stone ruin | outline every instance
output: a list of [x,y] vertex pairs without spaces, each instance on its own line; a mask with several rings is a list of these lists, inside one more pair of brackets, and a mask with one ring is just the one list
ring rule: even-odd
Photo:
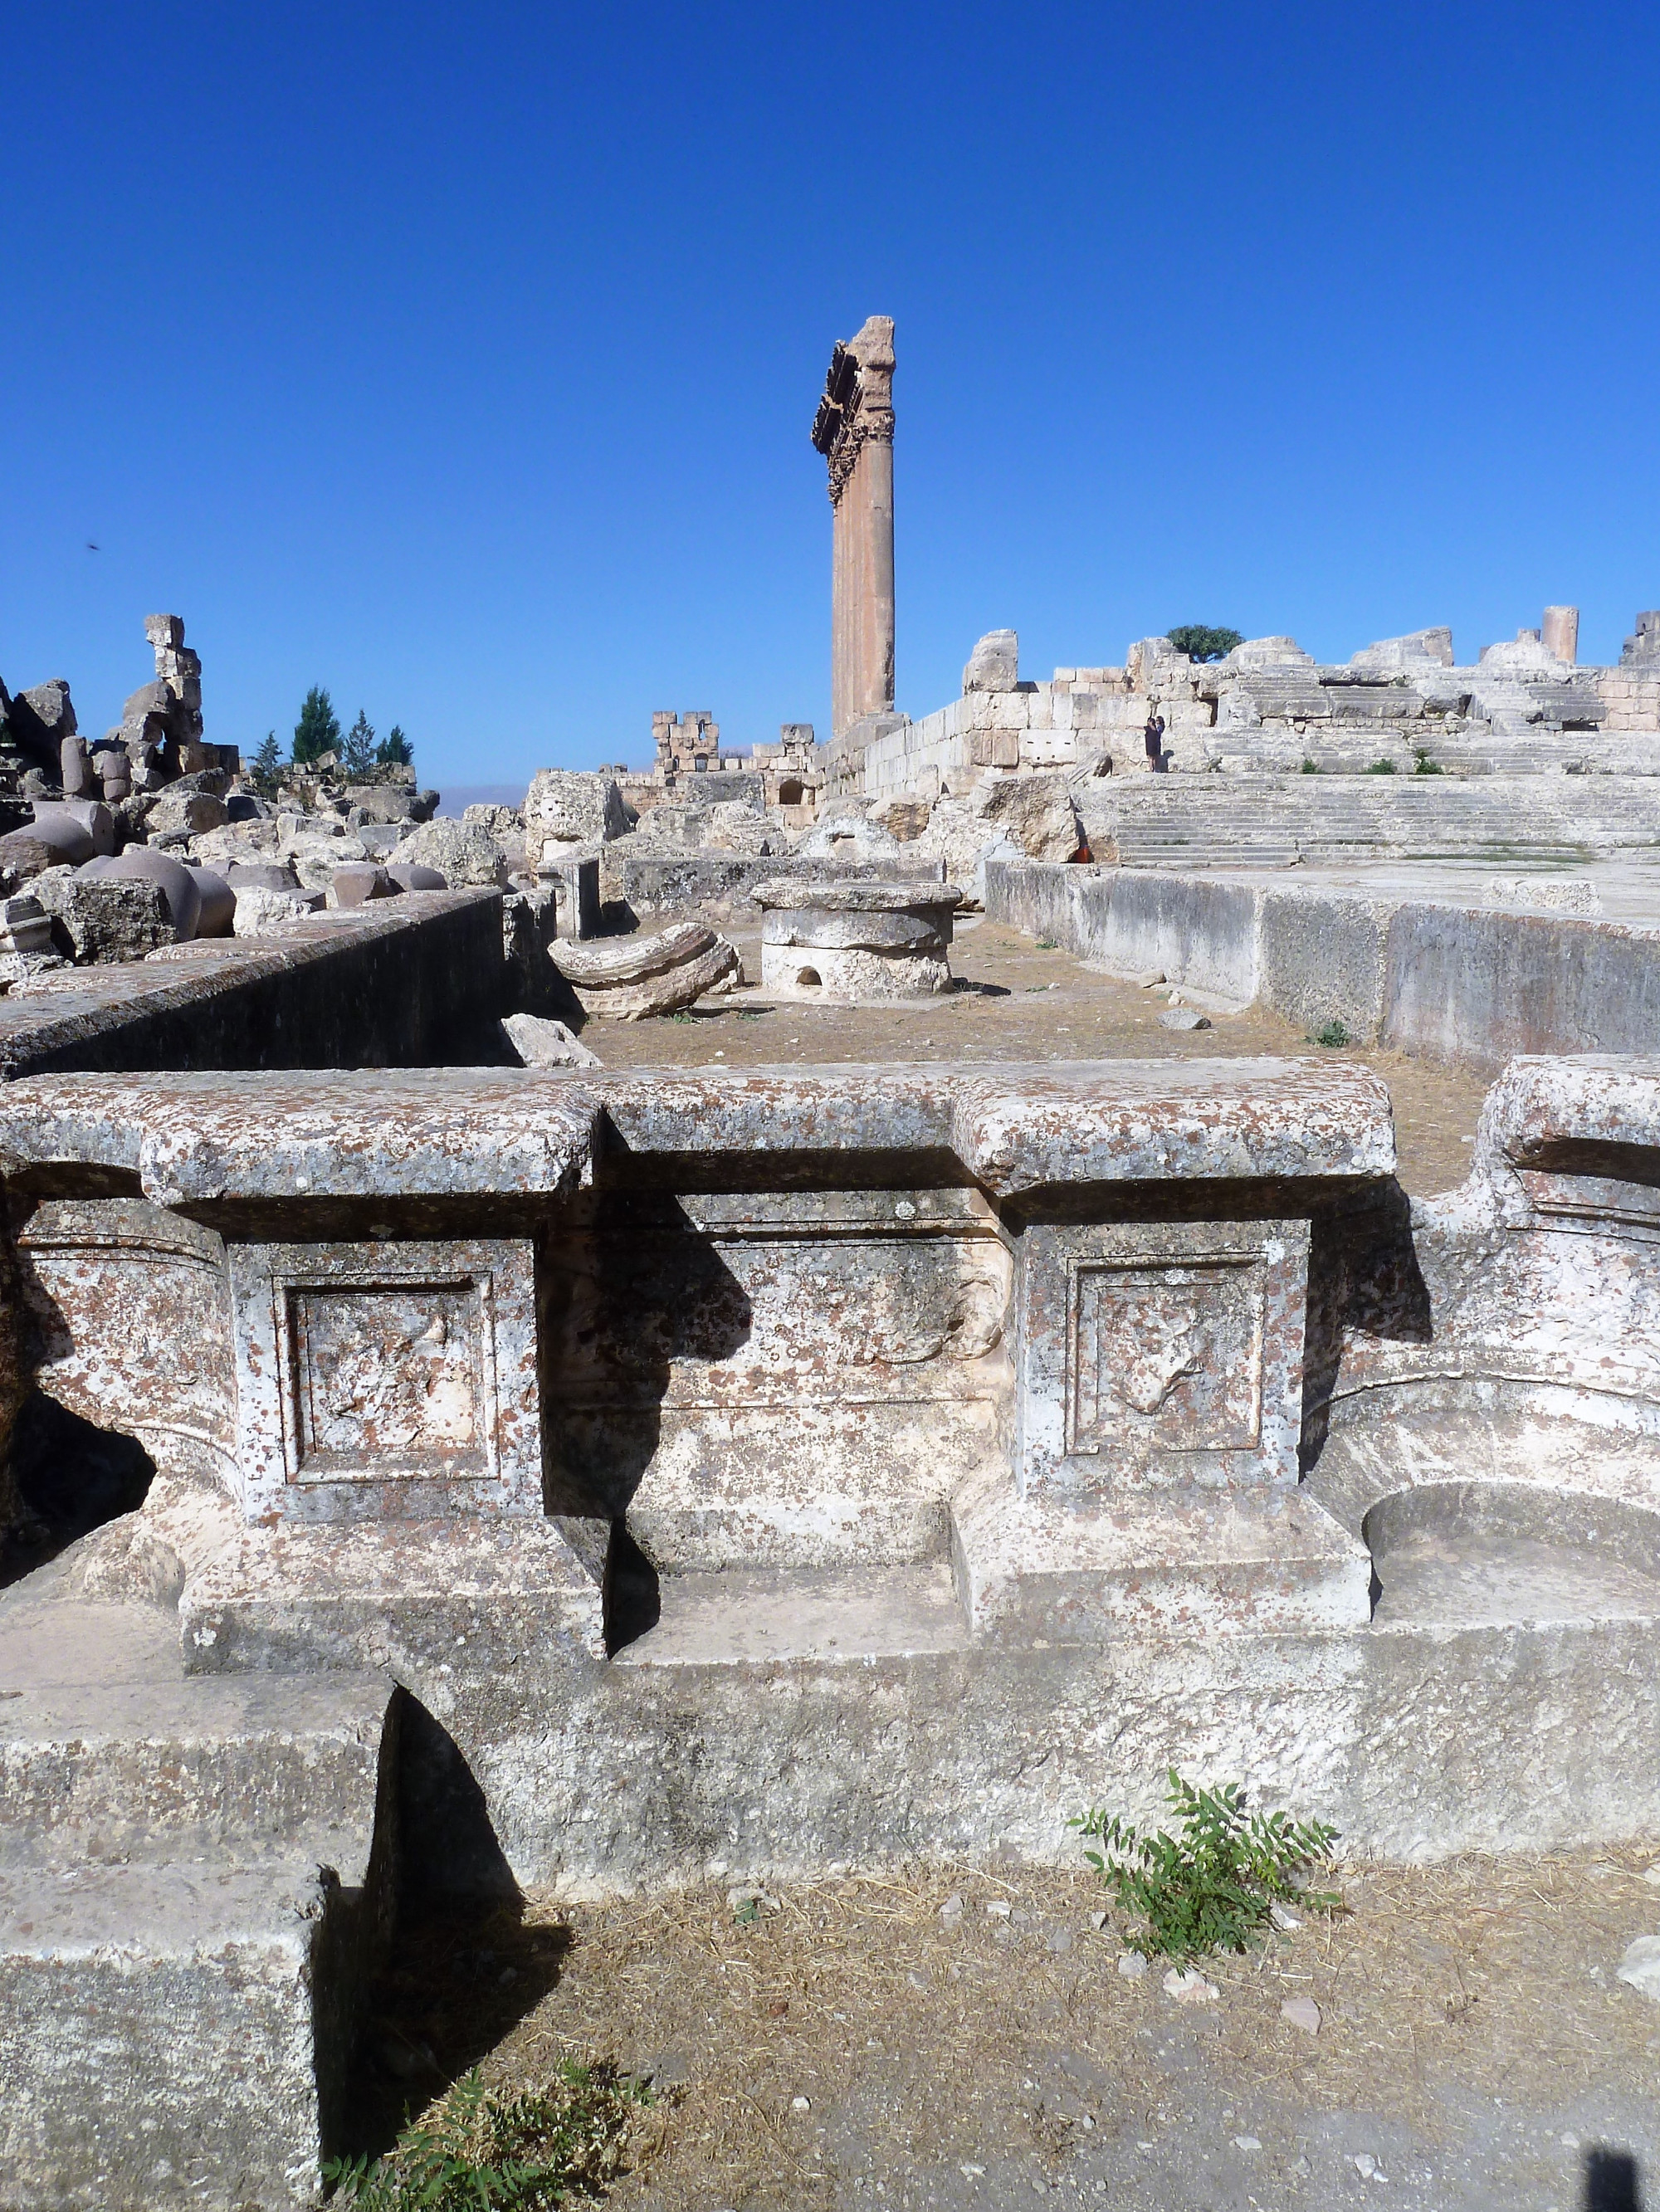
[[[0,969],[0,1160],[9,1202],[0,1266],[0,1527],[31,1541],[27,1467],[94,1453],[109,1494],[0,1601],[0,2166],[16,2204],[304,2204],[342,2133],[374,1978],[410,1883],[441,1918],[539,1883],[598,1892],[705,1876],[760,1881],[909,1859],[1052,1862],[1084,1804],[1154,1812],[1166,1770],[1243,1779],[1256,1802],[1317,1806],[1361,1858],[1613,1844],[1651,1832],[1660,1774],[1660,926],[1610,920],[1580,879],[1548,872],[1565,836],[1655,842],[1660,730],[1645,725],[1649,617],[1616,672],[1581,667],[1572,608],[1462,665],[1444,629],[1384,641],[1330,668],[1275,637],[1201,666],[1146,639],[1111,666],[1024,682],[1012,631],[982,637],[950,706],[915,724],[891,713],[891,325],[876,318],[835,359],[817,433],[836,503],[837,729],[725,768],[711,717],[661,718],[654,779],[544,769],[522,804],[441,823],[411,783],[346,787],[326,769],[261,799],[217,762],[185,768],[192,677],[170,629],[125,794],[18,783]],[[1409,1200],[1381,1075],[1332,1053],[739,1068],[601,1066],[606,1030],[752,990],[716,908],[758,923],[762,988],[782,1001],[942,997],[959,916],[972,907],[1103,967],[1489,1076],[1462,1185]],[[1396,856],[1487,789],[1508,808],[1481,892],[1230,872],[1204,842],[1133,845],[1144,829],[1358,805],[1388,805]],[[8,702],[17,748],[74,740],[66,686]],[[127,950],[82,957],[119,895]],[[1141,726],[1160,707],[1171,761],[1146,775]]]

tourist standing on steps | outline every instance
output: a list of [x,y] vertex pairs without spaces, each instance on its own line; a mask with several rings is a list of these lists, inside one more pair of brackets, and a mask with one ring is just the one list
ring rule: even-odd
[[1163,772],[1164,765],[1162,742],[1166,726],[1155,704],[1151,707],[1144,733],[1148,768],[1154,772]]

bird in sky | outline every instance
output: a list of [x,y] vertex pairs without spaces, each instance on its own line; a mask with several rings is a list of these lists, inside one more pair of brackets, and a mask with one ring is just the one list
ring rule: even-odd
[[95,552],[100,551],[100,548],[94,541],[86,541],[86,550]]

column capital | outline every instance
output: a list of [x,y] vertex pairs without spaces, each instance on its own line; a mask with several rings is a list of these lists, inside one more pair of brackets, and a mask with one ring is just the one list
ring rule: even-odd
[[836,343],[811,434],[813,445],[827,459],[830,503],[836,506],[861,448],[867,442],[893,442],[892,379],[895,365],[892,318],[873,315],[851,340]]

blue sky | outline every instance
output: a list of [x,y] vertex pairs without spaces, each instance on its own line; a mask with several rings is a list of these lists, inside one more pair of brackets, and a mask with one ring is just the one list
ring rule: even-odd
[[1563,599],[1582,606],[1581,658],[1613,659],[1638,607],[1660,604],[1659,14],[1603,6],[747,9],[33,6],[9,0],[0,367],[0,675],[13,689],[66,675],[85,730],[102,730],[150,669],[143,615],[179,611],[203,659],[209,735],[248,745],[291,726],[307,684],[411,734],[423,775],[440,784],[521,780],[538,764],[647,759],[653,708],[712,708],[735,743],[829,715],[829,506],[807,429],[832,343],[877,311],[897,318],[898,703],[917,715],[952,696],[977,634],[1016,625],[1025,675],[1120,658],[1129,639],[1189,619],[1292,634],[1323,658],[1444,620],[1465,658]]

